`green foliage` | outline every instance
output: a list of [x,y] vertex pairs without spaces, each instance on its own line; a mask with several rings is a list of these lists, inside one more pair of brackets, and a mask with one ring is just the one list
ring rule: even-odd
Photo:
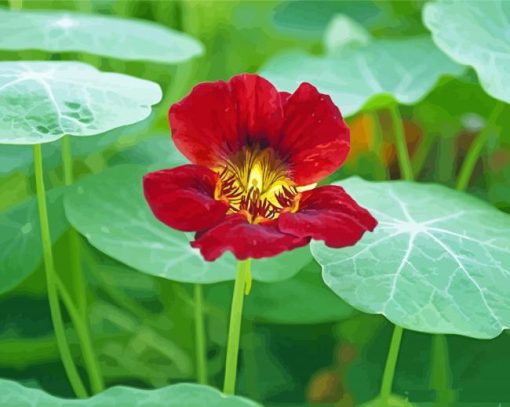
[[312,242],[312,254],[323,267],[323,280],[335,292],[353,306],[366,312],[383,314],[394,323],[413,330],[434,333],[453,333],[480,338],[493,338],[510,324],[505,294],[509,289],[510,281],[507,266],[510,260],[510,237],[507,232],[510,225],[510,217],[480,200],[438,185],[397,182],[370,183],[357,178],[352,178],[340,184],[377,217],[379,224],[374,233],[368,234],[355,246],[340,250],[328,248],[320,242]]
[[0,380],[0,404],[21,407],[33,406],[35,402],[38,407],[94,406],[102,405],[109,406],[113,403],[127,407],[226,407],[256,407],[258,404],[243,398],[234,396],[226,397],[216,390],[209,387],[193,384],[179,384],[155,390],[142,390],[126,387],[117,387],[111,388],[87,400],[67,400],[54,397],[40,390],[29,388],[8,380]]
[[363,108],[383,107],[396,101],[405,104],[413,104],[423,98],[434,86],[440,77],[447,75],[457,76],[463,72],[463,68],[452,61],[437,49],[428,37],[422,36],[396,40],[375,40],[367,45],[337,50],[335,54],[322,57],[309,55],[301,51],[288,52],[275,57],[262,67],[260,73],[273,82],[281,89],[293,92],[301,82],[311,82],[322,92],[328,94],[341,109],[344,116],[351,116]]
[[[61,405],[218,407],[259,405],[239,397],[226,397],[211,387],[222,388],[235,259],[229,254],[210,264],[188,245],[192,235],[172,230],[155,220],[142,195],[141,180],[145,173],[186,163],[171,141],[167,118],[168,107],[201,81],[224,79],[241,72],[261,72],[283,90],[293,90],[305,80],[332,96],[351,126],[351,153],[345,166],[329,178],[335,181],[351,174],[387,182],[372,183],[353,178],[340,183],[379,220],[379,227],[354,247],[333,250],[316,241],[311,245],[324,273],[307,247],[269,259],[253,261],[253,288],[245,298],[237,392],[268,407],[299,407],[319,403],[338,406],[505,406],[510,400],[508,381],[510,335],[497,335],[509,325],[509,217],[482,201],[437,185],[388,181],[400,176],[394,145],[394,128],[386,109],[400,102],[405,136],[416,178],[454,185],[463,160],[484,128],[487,135],[470,176],[469,192],[505,211],[510,211],[510,115],[507,115],[509,98],[507,2],[415,1],[212,1],[12,0],[11,7],[22,6],[22,11],[0,9],[0,60],[0,83],[0,309],[0,406]],[[34,187],[33,144],[42,142],[53,252],[58,276],[79,309],[81,294],[86,298],[83,319],[90,327],[91,340],[108,390],[86,400],[75,400],[62,365],[48,306]],[[210,387],[177,383],[197,381],[194,283],[204,283],[205,350]],[[389,402],[378,397],[393,326],[388,320],[410,329],[404,332]],[[87,387],[86,368],[77,333],[62,302],[66,335],[74,361]],[[66,134],[85,137],[70,137],[76,185],[65,189],[60,143],[54,142]],[[83,235],[77,239],[78,258],[72,256],[69,222]],[[457,333],[441,337],[443,348],[438,352],[432,335],[412,331]],[[85,292],[80,291],[74,268],[83,267]],[[150,113],[161,97],[164,90],[164,102]]]
[[36,49],[54,52],[78,51],[126,60],[137,60],[152,61],[164,63],[177,63],[186,61],[203,53],[203,47],[197,40],[183,33],[147,21],[71,12],[36,11],[22,11],[16,12],[4,10],[0,10],[0,49],[13,50]]
[[[338,321],[352,316],[355,312],[350,306],[336,296],[325,286],[320,277],[320,269],[316,263],[310,263],[292,278],[277,282],[265,283],[255,283],[249,297],[246,302],[244,313],[245,318],[258,322],[285,324],[314,324]],[[221,305],[224,309],[228,309],[231,292],[231,285],[213,285],[208,291],[208,299],[211,303]]]
[[424,22],[431,31],[435,42],[446,54],[459,63],[472,66],[478,74],[481,84],[489,95],[506,102],[510,104],[510,74],[508,68],[510,61],[510,45],[508,41],[508,20],[510,13],[510,3],[503,0],[465,2],[458,0],[443,0],[426,5],[424,11]]
[[[14,288],[37,268],[42,260],[42,253],[41,242],[37,212],[37,202],[35,198],[30,199],[15,206],[4,212],[0,212],[0,245],[1,249],[0,254],[0,294]],[[63,189],[56,189],[47,193],[48,210],[51,223],[51,237],[53,242],[57,241],[64,232],[68,226],[64,213],[63,204]]]
[[0,62],[0,96],[6,104],[3,108],[0,124],[0,143],[13,144],[38,144],[57,140],[65,135],[86,136],[95,135],[121,126],[135,123],[144,119],[150,114],[152,105],[160,101],[162,92],[157,84],[125,75],[113,73],[103,73],[88,65],[74,62]]

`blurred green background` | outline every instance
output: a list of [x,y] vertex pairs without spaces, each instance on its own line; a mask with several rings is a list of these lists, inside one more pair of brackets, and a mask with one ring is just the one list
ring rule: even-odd
[[[127,61],[78,53],[49,53],[41,51],[0,51],[0,60],[81,60],[106,71],[125,73],[160,83],[164,93],[163,101],[144,122],[105,134],[104,146],[87,148],[87,140],[73,140],[76,178],[89,173],[100,173],[107,167],[128,163],[150,166],[153,162],[164,162],[171,146],[167,118],[168,106],[188,93],[192,86],[203,81],[225,79],[242,72],[257,72],[272,57],[290,49],[300,49],[319,56],[327,52],[324,38],[333,19],[339,14],[351,17],[376,38],[400,38],[429,33],[422,21],[423,1],[126,1],[104,0],[76,1],[23,1],[23,9],[69,10],[150,20],[190,35],[203,42],[204,55],[176,66],[147,62]],[[384,317],[350,310],[341,316],[329,311],[339,301],[320,281],[320,268],[313,261],[295,276],[277,284],[277,293],[264,294],[265,283],[255,283],[252,301],[261,303],[261,311],[248,311],[243,330],[238,393],[269,406],[302,406],[319,403],[345,407],[362,404],[377,395],[391,334],[391,326]],[[106,383],[148,388],[194,379],[193,286],[142,274],[96,250],[82,238],[82,254],[87,283],[92,334]],[[457,78],[443,77],[429,94],[413,106],[401,106],[405,133],[418,181],[435,181],[452,187],[471,142],[487,119],[495,100],[484,92],[470,68]],[[449,389],[439,388],[434,374],[431,335],[406,331],[402,344],[393,390],[415,402],[433,401],[437,391],[452,391],[458,402],[494,406],[510,401],[510,336],[504,333],[494,340],[479,340],[449,335]],[[60,362],[47,303],[43,270],[41,266],[20,285],[0,297],[0,376],[62,396],[73,396]],[[383,109],[376,116],[381,125],[382,140],[374,140],[374,113],[362,111],[347,119],[352,131],[352,151],[347,163],[329,179],[337,180],[356,174],[370,180],[395,179],[400,178],[388,115]],[[502,138],[489,142],[482,158],[476,164],[469,191],[505,211],[510,213],[510,138]],[[210,385],[222,387],[228,312],[232,282],[205,285],[207,349]],[[34,194],[31,154],[23,147],[2,146],[3,171],[0,175],[0,212],[11,210]],[[48,188],[57,188],[64,184],[58,144],[43,145]],[[298,289],[305,298],[307,290],[322,290],[324,314],[310,318],[294,303],[302,301]],[[54,244],[58,269],[68,268],[66,233]],[[75,334],[69,326],[68,335],[82,373],[83,366]],[[508,104],[498,122],[502,133],[508,133]],[[20,157],[7,169],[7,158]],[[284,315],[272,313],[272,304]]]

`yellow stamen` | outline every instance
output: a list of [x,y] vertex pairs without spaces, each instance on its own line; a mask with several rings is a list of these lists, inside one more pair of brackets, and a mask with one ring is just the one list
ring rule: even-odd
[[289,176],[287,166],[271,148],[262,149],[258,148],[244,148],[224,162],[225,164],[214,169],[220,175],[221,183],[220,187],[215,190],[215,199],[227,199],[230,206],[230,213],[240,213],[246,216],[249,222],[254,224],[269,220],[276,219],[282,211],[296,211],[298,203],[294,198],[298,193],[297,188]]

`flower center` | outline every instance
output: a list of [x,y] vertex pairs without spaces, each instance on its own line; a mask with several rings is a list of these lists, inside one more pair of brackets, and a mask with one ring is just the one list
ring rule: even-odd
[[275,152],[270,148],[263,149],[246,147],[227,160],[225,164],[215,169],[221,178],[217,186],[215,194],[216,199],[226,199],[230,206],[229,213],[241,213],[245,215],[250,223],[257,223],[267,220],[276,219],[283,211],[296,211],[300,195],[294,183],[288,176],[288,169],[284,162],[280,160]]

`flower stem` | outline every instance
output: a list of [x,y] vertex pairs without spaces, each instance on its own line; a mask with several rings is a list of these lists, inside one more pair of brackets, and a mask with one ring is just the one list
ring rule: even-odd
[[89,397],[74,363],[66,336],[58,295],[56,281],[56,273],[54,264],[47,209],[43,173],[42,152],[40,143],[34,146],[34,166],[38,207],[40,224],[41,240],[43,250],[44,268],[45,266],[48,297],[52,321],[59,350],[64,368],[73,390],[78,397],[82,398]]
[[248,259],[243,261],[238,262],[232,302],[227,346],[226,365],[224,384],[224,394],[234,394],[235,392],[237,369],[239,346],[241,322],[246,281],[251,278],[250,264],[252,260]]
[[394,130],[395,144],[397,150],[397,154],[401,175],[402,178],[408,181],[412,181],[414,179],[413,172],[409,155],[406,142],[403,124],[401,116],[397,105],[392,105],[389,109],[393,130]]
[[[85,286],[80,257],[80,242],[79,237],[75,229],[71,228],[68,236],[69,254],[74,287],[74,298],[76,298],[76,304],[83,316],[85,316],[87,307],[86,303]],[[64,182],[66,186],[72,185],[74,181],[73,172],[73,161],[71,147],[71,140],[70,136],[65,136],[61,142],[61,154],[63,166],[64,178]]]
[[195,342],[196,364],[197,382],[200,384],[207,384],[207,376],[208,378],[207,369],[206,342],[204,324],[203,299],[203,292],[201,284],[194,284],[194,310],[195,332]]
[[[80,317],[72,319],[73,324],[78,334],[87,372],[93,393],[97,393],[104,390],[104,383],[103,379],[92,344],[89,326],[87,320],[87,310],[86,287],[81,263],[80,246],[80,237],[75,229],[72,227],[68,234],[69,256],[71,267],[71,273],[73,281],[73,296],[76,300],[76,308]],[[71,146],[71,136],[66,136],[62,139],[61,146],[61,151],[64,175],[64,182],[66,186],[72,185],[74,181],[73,170],[73,160]],[[69,311],[69,304],[75,304],[71,297],[69,301],[63,303]],[[79,330],[83,333],[80,335]],[[64,286],[60,285],[60,288]]]
[[393,380],[397,362],[399,350],[401,342],[403,332],[403,328],[397,325],[395,325],[392,336],[389,350],[385,366],[380,393],[380,398],[384,401],[388,400],[392,392],[392,388]]
[[445,335],[437,334],[433,336],[431,375],[431,387],[436,391],[436,406],[450,406],[455,400],[455,394],[451,387],[451,373],[449,368],[448,345]]
[[104,385],[97,362],[91,340],[89,328],[87,322],[82,317],[82,313],[75,305],[71,296],[58,276],[56,276],[56,282],[60,295],[72,321],[79,339],[84,361],[88,372],[93,392],[98,392],[104,389]]
[[420,174],[428,156],[434,144],[435,140],[435,136],[425,133],[413,156],[412,164],[413,174],[417,179]]
[[457,182],[456,189],[462,191],[466,189],[474,169],[477,161],[484,146],[488,140],[494,126],[495,122],[502,112],[504,108],[504,104],[502,102],[498,102],[495,106],[490,115],[483,130],[481,130],[471,145],[462,165]]

